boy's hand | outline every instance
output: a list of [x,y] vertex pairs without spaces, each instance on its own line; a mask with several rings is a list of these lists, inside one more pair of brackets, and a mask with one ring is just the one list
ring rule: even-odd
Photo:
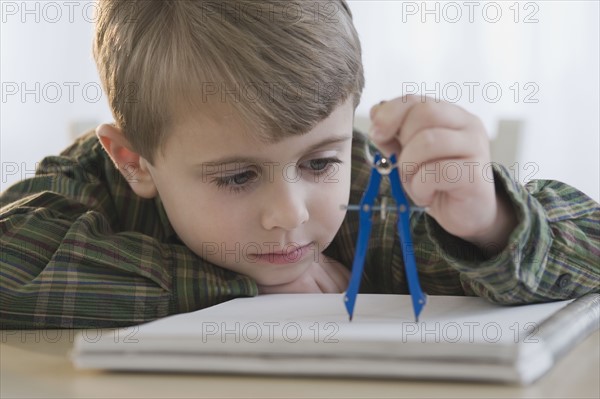
[[350,273],[346,268],[336,261],[321,254],[319,256],[319,262],[313,262],[306,272],[296,279],[288,283],[277,285],[258,285],[259,294],[292,293],[340,293],[346,290],[349,281]]
[[488,137],[480,120],[460,107],[444,102],[436,102],[431,98],[416,96],[406,96],[380,103],[372,108],[370,114],[372,125],[370,133],[371,140],[386,155],[397,154],[402,182],[406,192],[417,205],[428,207],[427,212],[449,233],[471,242],[493,253],[502,249],[506,244],[510,233],[516,224],[516,218],[508,200],[496,193],[490,168],[485,168],[491,162]]

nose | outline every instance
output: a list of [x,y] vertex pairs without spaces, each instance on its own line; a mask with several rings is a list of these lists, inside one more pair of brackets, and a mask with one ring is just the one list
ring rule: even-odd
[[265,229],[270,230],[279,228],[287,231],[295,229],[309,220],[309,213],[306,201],[306,197],[307,193],[303,186],[302,182],[292,182],[282,181],[278,184],[273,182],[264,200],[263,209],[261,216],[261,221],[262,225]]

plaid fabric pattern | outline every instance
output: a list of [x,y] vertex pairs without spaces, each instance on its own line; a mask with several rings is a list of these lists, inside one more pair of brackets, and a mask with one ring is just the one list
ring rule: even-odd
[[[126,326],[148,321],[171,314],[196,310],[238,297],[258,295],[253,279],[210,264],[189,250],[178,238],[168,220],[159,199],[148,200],[137,197],[102,148],[94,134],[89,132],[58,156],[47,157],[40,164],[34,177],[18,182],[0,195],[0,328],[78,328]],[[486,258],[476,247],[445,232],[433,219],[423,212],[412,212],[411,219],[415,254],[423,290],[430,295],[478,295],[499,303],[514,304],[565,299],[599,291],[600,227],[600,206],[585,195],[564,183],[544,180],[531,181],[525,187],[513,180],[507,170],[495,164],[493,170],[497,189],[507,193],[518,215],[519,225],[512,234],[508,247],[492,258]],[[396,231],[396,215],[391,213],[384,221],[375,216],[361,292],[407,293],[400,243]],[[358,229],[358,214],[349,211],[342,227],[325,253],[351,268]],[[367,184],[371,166],[365,161],[364,138],[356,132],[353,146],[351,203],[358,203]],[[384,178],[380,192],[392,201],[389,186]],[[136,179],[133,170],[128,179]]]

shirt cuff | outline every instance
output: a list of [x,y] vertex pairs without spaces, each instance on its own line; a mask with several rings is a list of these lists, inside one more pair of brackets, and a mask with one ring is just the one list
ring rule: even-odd
[[461,280],[466,292],[487,298],[494,302],[512,304],[544,300],[542,296],[537,293],[544,271],[553,236],[543,208],[525,188],[513,180],[507,170],[501,165],[494,163],[492,168],[496,192],[504,192],[516,213],[518,224],[510,235],[507,246],[492,257],[486,257],[478,247],[460,238],[447,233],[429,214],[424,217],[427,234],[438,250],[441,256],[452,267],[461,273]]

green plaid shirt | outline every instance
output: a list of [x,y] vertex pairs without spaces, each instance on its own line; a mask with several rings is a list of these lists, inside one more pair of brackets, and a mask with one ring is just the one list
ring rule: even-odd
[[[39,166],[35,176],[11,186],[0,196],[0,328],[75,328],[124,326],[148,321],[171,314],[196,310],[238,297],[258,295],[253,279],[210,264],[189,250],[177,237],[167,218],[160,199],[148,200],[136,196],[91,132],[80,139],[60,155],[45,158]],[[524,187],[514,181],[505,169],[494,165],[495,188],[506,192],[517,212],[519,223],[511,235],[509,246],[492,258],[487,258],[474,246],[447,233],[426,213],[412,212],[411,219],[415,255],[423,290],[430,295],[479,295],[497,303],[514,304],[565,299],[599,291],[600,227],[600,206],[582,193],[563,183],[545,180],[531,181]],[[383,220],[375,216],[361,292],[407,293],[400,242],[396,232],[396,214],[390,214]],[[325,253],[351,267],[358,228],[358,213],[349,211],[340,231]],[[364,159],[364,140],[357,133],[353,146],[351,203],[358,203],[367,184],[371,166]],[[391,196],[385,178],[382,187],[383,196]]]

